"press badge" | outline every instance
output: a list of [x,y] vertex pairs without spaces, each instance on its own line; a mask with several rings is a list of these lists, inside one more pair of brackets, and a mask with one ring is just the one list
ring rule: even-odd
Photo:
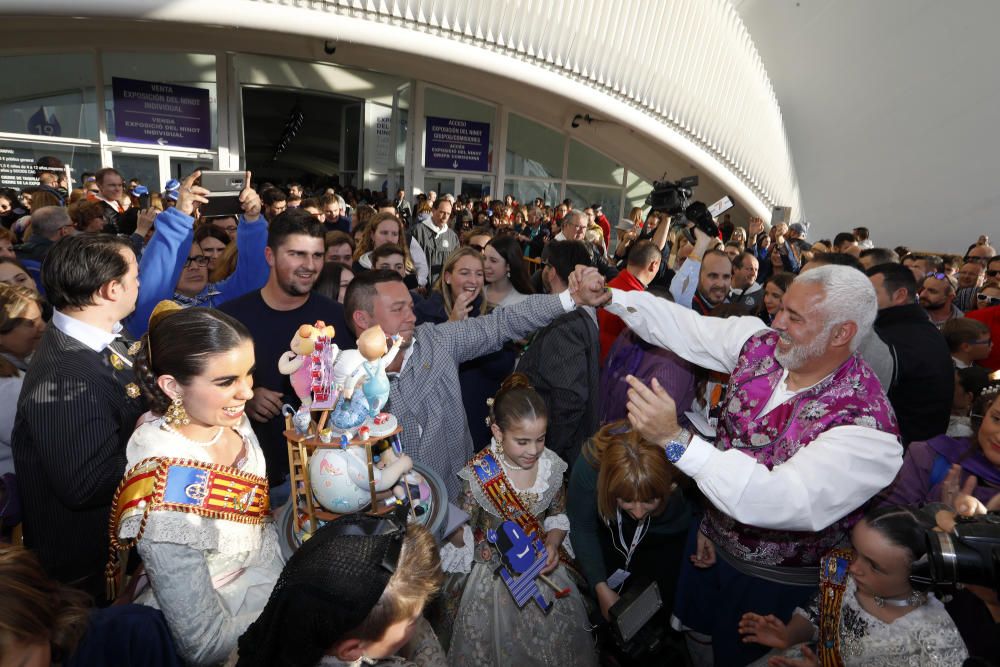
[[611,588],[615,590],[621,587],[630,575],[630,572],[618,568],[606,581],[607,585]]

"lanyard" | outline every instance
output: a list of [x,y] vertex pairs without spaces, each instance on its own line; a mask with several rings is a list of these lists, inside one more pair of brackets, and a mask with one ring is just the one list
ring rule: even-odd
[[620,547],[615,543],[614,536],[614,532],[608,524],[608,528],[612,535],[612,544],[616,550],[625,557],[625,564],[624,569],[628,571],[630,561],[636,549],[648,531],[651,516],[647,515],[642,521],[638,523],[630,545],[627,552],[624,549],[625,542],[622,527],[622,518],[621,509],[617,507],[617,529]]

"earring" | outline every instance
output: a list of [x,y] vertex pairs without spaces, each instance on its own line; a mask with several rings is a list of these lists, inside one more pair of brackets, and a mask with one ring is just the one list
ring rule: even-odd
[[164,420],[167,424],[186,425],[190,423],[190,420],[180,397],[175,397],[170,405],[167,409],[164,415]]

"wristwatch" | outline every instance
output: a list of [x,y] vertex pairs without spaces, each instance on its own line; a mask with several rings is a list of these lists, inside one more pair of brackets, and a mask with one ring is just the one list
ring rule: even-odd
[[684,454],[692,438],[691,432],[682,428],[677,434],[667,442],[664,448],[667,459],[672,463],[676,463]]

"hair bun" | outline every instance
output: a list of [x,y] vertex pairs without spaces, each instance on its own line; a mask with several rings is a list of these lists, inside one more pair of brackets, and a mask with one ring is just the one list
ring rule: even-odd
[[156,306],[150,315],[148,328],[151,329],[167,316],[178,311],[183,310],[183,307],[171,300],[161,300]]
[[534,389],[529,378],[526,374],[518,372],[514,372],[504,379],[498,391],[498,394],[507,391],[518,388]]

